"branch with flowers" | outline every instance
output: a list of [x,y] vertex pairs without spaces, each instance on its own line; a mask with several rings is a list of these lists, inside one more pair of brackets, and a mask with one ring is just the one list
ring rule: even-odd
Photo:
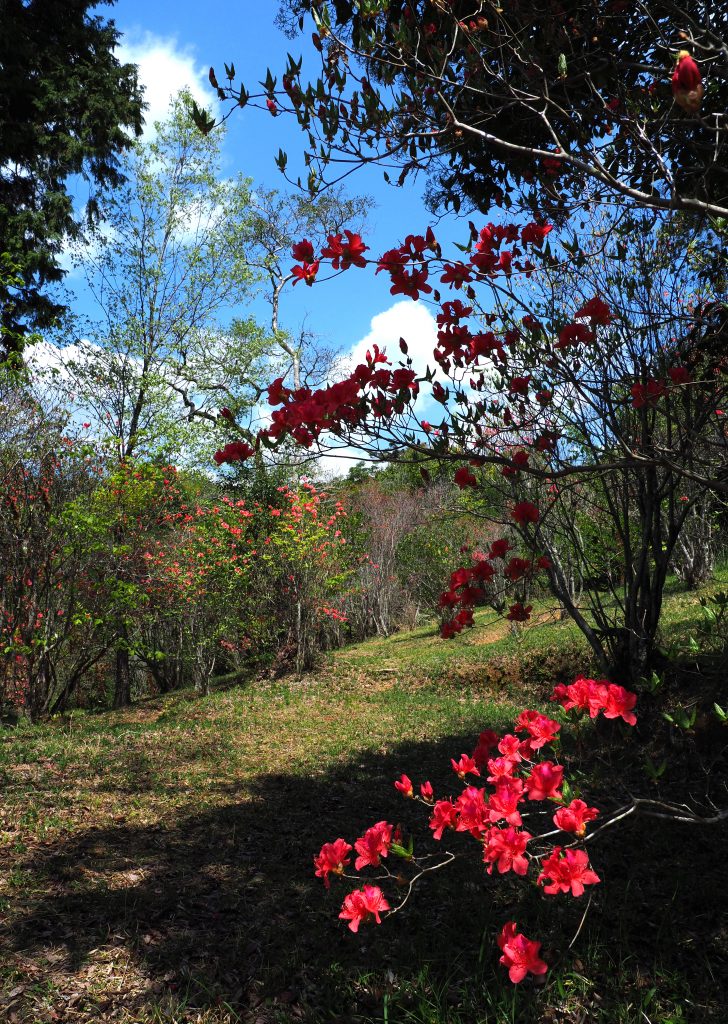
[[[290,57],[283,73],[268,70],[261,90],[236,83],[234,65],[227,66],[224,86],[211,68],[209,78],[220,99],[234,101],[230,111],[251,105],[275,117],[287,114],[303,131],[309,190],[314,193],[364,165],[375,163],[400,186],[411,175],[426,171],[432,178],[432,206],[459,208],[462,201],[480,209],[521,207],[561,215],[619,198],[640,209],[692,211],[723,218],[727,214],[724,172],[726,139],[725,98],[726,44],[724,27],[711,11],[693,2],[679,6],[658,0],[598,10],[588,3],[572,3],[563,18],[554,17],[554,9],[531,3],[505,7],[494,0],[371,2],[353,4],[339,0],[288,0],[291,34],[308,24],[321,62],[315,82],[303,75],[303,61]],[[195,111],[200,129],[209,132],[215,123],[204,111]],[[281,172],[295,182],[282,149],[275,160]]]
[[[437,798],[429,781],[421,783],[417,795],[412,780],[405,774],[393,784],[402,795],[427,807],[433,840],[442,841],[445,832],[463,833],[475,840],[489,876],[513,874],[526,880],[531,876],[547,897],[563,895],[579,898],[600,880],[582,846],[590,837],[586,834],[590,823],[600,817],[600,811],[574,795],[556,758],[561,724],[536,710],[526,709],[515,718],[513,733],[499,736],[490,729],[481,734],[474,752],[451,760],[452,769],[464,786],[458,797]],[[351,845],[342,838],[324,844],[314,861],[315,873],[328,888],[332,877],[361,880],[347,872],[354,854],[354,870],[375,869],[373,879],[346,896],[339,916],[354,933],[362,924],[398,912],[407,902],[418,880],[450,865],[458,856],[449,850],[439,854],[415,854],[414,838],[386,821],[378,821]],[[560,703],[565,711],[620,720],[633,727],[637,695],[616,684],[581,677],[569,686],[557,685],[551,699]],[[543,975],[548,967],[539,956],[540,944],[517,931],[517,923],[506,922],[498,938],[502,963],[508,970],[511,981],[518,984],[528,974]],[[405,891],[396,904],[382,886],[400,892],[404,884]],[[600,828],[609,826],[627,815],[616,811]],[[397,869],[392,871],[384,861],[397,858]],[[561,836],[561,844],[552,844],[553,836]],[[483,776],[487,786],[477,785]]]
[[[525,287],[535,275],[565,273],[603,258],[597,250],[574,252],[572,242],[552,240],[552,226],[536,221],[472,226],[461,260],[446,260],[431,228],[370,260],[362,236],[346,230],[330,237],[319,253],[306,238],[293,247],[293,257],[301,260],[299,279],[312,286],[327,265],[336,274],[368,267],[390,279],[390,294],[433,303],[438,331],[431,362],[424,370],[414,365],[406,339],[401,339],[399,362],[374,346],[349,376],[320,388],[289,388],[281,377],[270,385],[271,426],[230,443],[214,455],[217,462],[236,461],[289,439],[306,448],[324,450],[331,441],[350,445],[378,460],[394,460],[405,455],[454,465],[453,481],[462,491],[477,497],[495,472],[501,480],[501,521],[508,562],[490,553],[454,577],[441,605],[452,613],[444,634],[451,637],[473,623],[472,612],[495,577],[504,582],[494,606],[515,623],[529,620],[528,582],[542,572],[553,594],[581,630],[605,673],[615,668],[626,681],[645,675],[653,658],[664,584],[678,538],[696,500],[728,490],[728,440],[723,407],[727,404],[726,363],[719,340],[728,337],[728,310],[721,301],[698,295],[673,314],[639,323],[596,290],[577,299],[571,309],[555,308],[548,317],[530,300]],[[578,605],[560,557],[559,535],[570,532],[563,504],[580,491],[605,520],[625,578],[610,581],[612,603],[592,599],[589,615]],[[442,411],[433,424],[431,411],[421,409],[424,402]],[[527,551],[515,552],[512,540],[520,541]],[[689,481],[691,497],[682,501]]]

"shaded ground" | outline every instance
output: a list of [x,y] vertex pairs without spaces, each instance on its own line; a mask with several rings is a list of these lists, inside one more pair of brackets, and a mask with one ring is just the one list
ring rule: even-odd
[[[377,819],[421,823],[420,808],[397,797],[391,781],[403,771],[455,792],[448,758],[472,747],[474,734],[486,725],[502,730],[515,708],[492,698],[432,687],[324,679],[298,685],[268,685],[191,702],[182,694],[121,715],[88,716],[2,737],[2,931],[0,1018],[15,1022],[78,1021],[158,1022],[419,1021],[445,1024],[626,1022],[725,1024],[728,974],[726,828],[703,829],[652,820],[612,832],[591,853],[602,879],[574,948],[568,949],[586,904],[548,899],[527,883],[487,879],[468,839],[457,837],[451,848],[470,852],[448,873],[428,879],[399,916],[353,937],[336,918],[345,887],[327,893],[311,871],[311,858],[324,841],[343,835],[351,841]],[[619,739],[619,758],[609,761],[615,737],[588,728],[570,755],[587,754],[584,794],[614,807],[634,784],[651,789],[637,760],[645,756],[632,735]],[[497,963],[495,933],[511,917],[542,939],[551,970],[546,988],[510,986]],[[722,797],[724,736],[716,732],[697,753],[693,741],[675,741],[656,793],[682,799],[708,766],[716,801]]]

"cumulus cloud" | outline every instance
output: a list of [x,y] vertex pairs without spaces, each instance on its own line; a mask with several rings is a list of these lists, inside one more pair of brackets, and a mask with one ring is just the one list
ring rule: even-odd
[[[432,364],[432,355],[437,339],[437,327],[435,319],[425,304],[407,299],[395,303],[388,309],[372,317],[369,332],[344,354],[343,363],[352,368],[365,360],[366,352],[376,345],[385,351],[390,362],[395,365],[404,358],[399,349],[400,337],[406,341],[413,368],[418,375],[424,374],[429,360]],[[346,475],[351,467],[365,454],[347,446],[334,454],[329,454],[321,457],[320,464],[327,476]],[[422,398],[426,401],[429,394],[429,388],[424,388]]]
[[217,110],[217,97],[209,86],[207,77],[208,69],[199,64],[190,48],[180,46],[175,37],[161,37],[149,32],[137,33],[125,34],[116,52],[120,61],[138,65],[140,82],[144,87],[144,97],[148,106],[146,111],[144,137],[152,135],[155,121],[164,120],[168,113],[171,99],[183,88],[187,88],[199,105]]
[[408,347],[408,354],[412,361],[415,372],[419,374],[424,373],[428,362],[432,363],[432,354],[437,342],[437,325],[427,306],[422,303],[407,299],[397,302],[385,311],[374,316],[371,321],[370,329],[366,336],[356,343],[347,354],[347,361],[355,365],[364,361],[366,352],[376,344],[381,349],[385,349],[391,362],[395,363],[404,358],[400,353],[399,346],[400,338],[404,338]]

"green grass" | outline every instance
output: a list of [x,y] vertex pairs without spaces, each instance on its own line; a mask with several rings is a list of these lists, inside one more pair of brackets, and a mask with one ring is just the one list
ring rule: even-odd
[[[356,672],[375,677],[389,677],[410,682],[426,680],[441,682],[471,683],[479,687],[490,682],[510,686],[515,677],[519,691],[524,664],[530,680],[550,682],[560,677],[563,664],[574,658],[589,662],[592,654],[576,625],[571,620],[561,620],[553,603],[547,600],[535,600],[532,622],[513,629],[490,609],[476,609],[475,628],[465,630],[452,641],[443,642],[434,623],[416,629],[347,646],[332,656],[334,670],[340,672]],[[716,570],[713,582],[697,591],[686,591],[677,577],[669,577],[666,587],[661,620],[662,640],[667,645],[677,646],[693,632],[702,619],[700,597],[728,587],[728,566],[721,566]]]
[[[339,651],[324,672],[305,680],[253,684],[198,699],[185,692],[147,701],[123,713],[81,713],[0,733],[0,1019],[26,1024],[59,1020],[129,1024],[293,1024],[375,1024],[725,1024],[728,868],[719,852],[724,833],[661,822],[632,822],[596,843],[591,857],[602,878],[578,938],[570,949],[586,904],[543,896],[531,883],[486,876],[471,839],[457,836],[453,844],[467,854],[448,871],[428,878],[400,914],[354,936],[336,919],[345,887],[326,889],[314,878],[310,861],[323,842],[341,835],[352,841],[375,820],[399,821],[429,845],[424,809],[398,797],[391,783],[401,772],[432,781],[438,793],[457,792],[448,759],[472,748],[476,734],[486,726],[504,732],[517,709],[543,699],[560,659],[571,675],[580,669],[573,626],[543,620],[515,635],[504,635],[481,615],[477,628],[448,645],[425,629]],[[725,740],[674,733],[646,701],[647,740],[626,729],[585,727],[576,745],[564,745],[565,758],[585,797],[612,807],[630,790],[671,799],[693,799],[709,777],[717,803],[726,777]],[[494,935],[509,918],[542,941],[551,968],[545,985],[510,986],[499,965]],[[671,637],[688,636],[699,618],[698,597],[672,589],[664,613]],[[667,766],[656,784],[644,770],[645,757]],[[677,681],[663,699],[684,700]]]

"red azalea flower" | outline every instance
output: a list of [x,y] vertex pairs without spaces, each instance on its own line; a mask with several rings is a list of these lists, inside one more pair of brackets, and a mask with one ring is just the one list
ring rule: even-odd
[[394,787],[406,797],[412,798],[414,796],[413,785],[407,774],[402,774],[401,778],[394,782]]
[[521,230],[521,241],[523,245],[530,243],[535,245],[540,248],[547,234],[552,231],[552,225],[548,224],[540,225],[532,221]]
[[451,758],[451,764],[453,769],[460,778],[464,779],[466,774],[481,775],[473,758],[463,753],[458,762]]
[[596,296],[584,304],[575,314],[575,319],[582,318],[590,318],[593,326],[595,324],[608,325],[611,321],[611,313],[607,304]]
[[537,506],[530,502],[523,501],[516,504],[511,511],[511,515],[515,522],[522,526],[528,523],[538,523],[540,513]]
[[521,602],[517,602],[509,607],[509,611],[505,618],[510,621],[519,622],[524,622],[529,620],[532,609],[532,605],[528,605],[524,607]]
[[529,560],[514,556],[510,560],[504,570],[504,575],[513,582],[516,582],[524,576],[530,568],[531,564]]
[[491,758],[487,762],[487,769],[490,774],[487,777],[487,782],[496,786],[502,778],[511,778],[515,769],[516,762],[506,757]]
[[528,842],[532,837],[528,832],[517,829],[511,826],[506,829],[494,827],[489,830],[485,842],[483,858],[485,863],[489,865],[487,873],[492,874],[493,867],[497,867],[499,873],[503,874],[511,870],[516,874],[522,876],[527,875],[528,865],[528,860],[524,854]]
[[283,403],[290,394],[290,390],[283,385],[283,377],[279,377],[272,382],[268,389],[268,404],[275,405]]
[[546,157],[542,159],[542,163],[545,173],[551,176],[556,176],[560,174],[562,166],[562,160],[555,157]]
[[498,744],[498,749],[501,755],[515,764],[521,761],[522,757],[520,752],[521,742],[519,738],[512,734],[504,735]]
[[314,250],[313,245],[308,239],[304,239],[292,246],[292,255],[293,259],[302,264],[312,264],[314,261]]
[[570,893],[576,897],[583,895],[585,885],[598,883],[600,879],[593,870],[588,867],[588,856],[585,851],[568,849],[563,851],[561,847],[556,847],[551,855],[542,863],[542,871],[538,879],[539,885],[549,881],[550,885],[544,885],[544,892],[551,895],[562,893]]
[[512,548],[511,544],[506,539],[502,538],[493,542],[490,547],[489,556],[491,558],[504,558],[506,553]]
[[244,460],[254,454],[254,449],[244,442],[234,441],[225,445],[223,449],[219,450],[214,453],[213,458],[217,465],[225,463],[231,463],[237,461]]
[[293,282],[294,286],[300,281],[304,281],[309,287],[314,283],[319,267],[319,261],[317,260],[310,263],[305,263],[301,266],[297,265],[292,268],[291,272],[294,278]]
[[700,71],[696,63],[687,51],[683,50],[678,53],[677,64],[671,79],[671,86],[675,102],[683,109],[690,113],[697,113],[700,108],[704,92]]
[[485,767],[489,759],[491,750],[497,745],[499,738],[495,732],[491,730],[486,730],[479,735],[477,744],[472,756],[476,764],[479,769]]
[[582,799],[573,799],[570,804],[558,809],[553,818],[554,822],[559,829],[581,836],[585,835],[587,822],[596,819],[599,815],[599,811],[595,808],[590,808]]
[[341,838],[331,843],[327,843],[323,845],[320,852],[314,859],[314,864],[316,868],[315,875],[322,878],[326,887],[330,887],[329,873],[341,874],[350,861],[351,845]]
[[510,380],[509,385],[509,392],[513,394],[519,394],[524,396],[528,393],[528,388],[531,378],[530,376],[525,376],[521,377],[515,377]]
[[520,779],[504,777],[497,782],[495,794],[490,797],[488,804],[489,820],[494,823],[504,819],[509,825],[520,826],[522,821],[518,808],[523,799],[523,784]]
[[525,786],[530,800],[542,800],[550,798],[560,798],[559,789],[563,781],[563,766],[556,765],[552,762],[546,761],[534,766],[529,777],[525,778]]
[[460,289],[464,283],[472,281],[472,277],[471,268],[462,262],[452,264],[445,264],[443,268],[444,272],[440,279],[442,284],[452,284],[455,289]]
[[423,799],[428,802],[432,802],[434,794],[433,788],[430,782],[426,781],[420,785],[420,793]]
[[656,405],[660,398],[664,396],[666,392],[666,385],[662,381],[651,379],[644,384],[640,383],[636,383],[631,387],[630,391],[632,398],[632,404],[634,408],[640,408],[646,405],[651,406]]
[[457,817],[457,810],[451,800],[440,800],[435,803],[432,815],[430,819],[429,826],[433,831],[433,838],[440,840],[443,832],[445,828],[455,828]]
[[559,339],[555,347],[558,349],[565,349],[580,343],[588,343],[594,340],[594,334],[585,324],[577,323],[571,323],[562,328],[559,334]]
[[474,786],[468,786],[454,803],[458,816],[456,831],[468,831],[478,839],[488,826],[488,810],[486,799],[485,790]]
[[358,871],[365,866],[379,866],[381,857],[387,857],[391,844],[393,827],[385,821],[380,821],[366,831],[363,836],[356,840],[354,847],[359,855],[355,862],[355,867]]
[[360,890],[353,891],[345,898],[339,918],[350,921],[348,926],[352,932],[356,933],[360,924],[373,917],[377,924],[381,923],[380,914],[390,908],[381,889],[375,886],[366,885]]
[[517,718],[515,724],[516,731],[525,731],[529,733],[531,750],[536,750],[555,739],[561,727],[558,723],[539,712],[534,710],[524,710]]
[[680,366],[668,368],[668,374],[673,384],[678,385],[683,385],[691,383],[693,379],[692,376],[686,367]]
[[608,684],[604,706],[604,717],[610,719],[620,717],[628,724],[634,726],[636,722],[636,717],[632,711],[636,704],[637,695],[616,684]]
[[573,709],[589,711],[590,717],[595,718],[600,711],[605,707],[609,684],[605,681],[601,681],[579,677],[567,687],[560,683],[555,689],[551,699],[557,700],[568,711]]
[[476,477],[475,477],[467,466],[462,466],[454,473],[454,481],[461,489],[465,489],[466,487],[477,488],[478,484]]
[[548,969],[546,963],[538,957],[541,946],[540,942],[530,940],[524,935],[516,931],[517,927],[516,922],[508,922],[503,928],[498,938],[498,944],[503,954],[500,958],[500,963],[507,967],[511,982],[518,984],[530,973],[536,976],[540,976],[546,973]]

